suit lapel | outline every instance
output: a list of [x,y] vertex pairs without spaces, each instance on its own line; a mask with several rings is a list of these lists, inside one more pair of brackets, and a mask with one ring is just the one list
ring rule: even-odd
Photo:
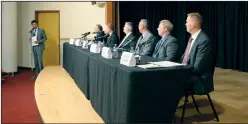
[[141,44],[145,42],[146,41],[148,40],[145,40],[149,37],[150,33],[151,32],[147,33],[148,34],[144,36],[146,37],[143,37],[143,40],[142,38],[139,44]]
[[162,42],[159,48],[160,50],[161,47],[161,45],[162,47],[164,43],[165,44],[168,39],[169,35],[167,36],[166,37]]
[[132,32],[123,42],[122,46],[124,47],[131,42],[131,39],[130,39],[132,36]]
[[[131,34],[130,35],[126,37],[127,38],[123,40],[125,41],[123,41],[122,45],[125,44],[126,40],[127,42]],[[125,38],[125,37],[124,36],[124,38]]]
[[158,43],[160,42],[162,43],[158,44],[159,45],[155,52],[156,56],[158,54],[160,49],[167,40],[169,36],[170,35],[166,36],[166,38],[164,40],[163,38],[161,42],[161,39]]
[[108,44],[110,44],[110,41],[114,34],[114,32],[109,36],[108,40]]
[[40,29],[39,27],[38,29],[37,32],[38,30],[37,35],[37,41],[40,36],[40,32],[41,34]]
[[141,40],[142,35],[141,35],[137,42],[135,50],[136,49],[138,49],[139,43],[140,45],[142,38]]
[[195,48],[198,44],[200,39],[201,34],[202,30],[198,35],[194,42],[194,43],[190,51],[189,56],[189,62],[192,57],[192,55],[195,50]]

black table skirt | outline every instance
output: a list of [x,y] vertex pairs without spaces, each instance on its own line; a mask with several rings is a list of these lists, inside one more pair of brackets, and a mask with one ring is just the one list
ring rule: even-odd
[[[81,50],[68,44],[64,44],[64,66],[68,72],[72,75],[76,82],[81,81],[78,85],[83,92],[87,95],[94,109],[103,119],[107,123],[125,123],[148,122],[154,123],[155,122],[171,122],[180,99],[183,94],[183,90],[186,85],[186,81],[188,80],[191,68],[187,66],[153,69],[144,69],[136,67],[128,67],[119,64],[121,60],[117,59],[105,59],[99,54],[91,54],[86,50]],[[149,57],[143,57],[141,61],[158,61]],[[66,48],[75,49],[71,51],[79,51],[76,55]],[[69,66],[68,63],[72,63]]]
[[83,48],[79,47],[73,46],[67,43],[64,43],[63,56],[63,66],[65,69],[70,75],[74,80],[77,85],[80,89],[85,95],[87,99],[91,99],[89,97],[89,78],[88,80],[89,74],[89,65],[88,67],[89,60],[89,56],[93,55],[93,53],[90,53],[89,50],[81,49]]

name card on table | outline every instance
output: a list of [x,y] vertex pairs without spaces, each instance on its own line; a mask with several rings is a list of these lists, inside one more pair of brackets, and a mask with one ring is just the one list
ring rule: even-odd
[[103,47],[102,52],[102,54],[101,54],[104,58],[111,59],[112,59],[112,53],[111,49],[107,47]]
[[100,47],[96,44],[91,44],[90,51],[90,52],[95,53],[100,53]]
[[74,43],[74,39],[72,37],[69,42],[69,44],[73,45]]
[[134,67],[136,64],[136,60],[134,54],[129,52],[123,52],[121,57],[120,64],[125,65],[130,67]]
[[81,46],[81,42],[80,39],[76,39],[74,44],[77,46]]
[[83,40],[82,43],[82,48],[84,49],[88,49],[88,41],[87,40]]

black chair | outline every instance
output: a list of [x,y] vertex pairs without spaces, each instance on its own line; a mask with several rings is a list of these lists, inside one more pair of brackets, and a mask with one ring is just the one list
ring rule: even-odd
[[[197,104],[194,97],[194,92],[190,90],[186,91],[185,95],[185,99],[183,107],[183,109],[181,117],[181,123],[183,123],[184,119],[185,109],[186,111],[186,105],[188,101],[188,97],[191,96],[195,107],[197,111],[201,114],[200,112]],[[217,122],[219,122],[219,118],[215,108],[212,101],[210,96],[208,92],[207,94],[206,94],[210,103],[212,109],[217,120]]]
[[[193,90],[192,90],[189,89],[185,91],[185,100],[184,102],[183,109],[181,117],[181,122],[182,124],[184,120],[184,116],[187,102],[188,102],[188,97],[191,96],[195,107],[197,111],[201,114],[200,112],[197,104],[194,97],[195,94]],[[207,93],[203,95],[207,95],[208,99],[208,101],[209,101],[214,114],[217,121],[218,122],[219,122],[219,118],[215,108],[212,101],[210,96],[209,93],[211,92],[207,92]],[[213,59],[213,66],[212,71],[213,69],[213,77],[214,75],[215,68],[216,62],[216,54],[214,54]],[[216,53],[216,51],[213,52]],[[216,50],[215,48],[214,50]]]

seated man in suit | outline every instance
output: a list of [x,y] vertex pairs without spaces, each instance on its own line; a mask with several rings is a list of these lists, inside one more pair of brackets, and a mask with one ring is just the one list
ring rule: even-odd
[[154,43],[156,38],[155,37],[148,29],[148,20],[144,19],[142,19],[139,23],[138,29],[139,27],[139,32],[142,34],[138,40],[136,45],[135,52],[135,53],[139,55],[150,56],[152,54],[154,47],[155,44]]
[[152,56],[154,58],[162,59],[166,61],[176,61],[179,55],[178,55],[179,53],[177,39],[170,35],[170,31],[171,32],[173,28],[173,24],[168,20],[161,20],[158,29],[158,34],[163,38],[156,44],[155,49]]
[[137,42],[137,40],[135,36],[132,32],[133,30],[133,26],[131,22],[126,22],[124,26],[123,31],[126,35],[123,39],[119,46],[117,47],[119,48],[123,48],[123,50],[128,51],[131,49],[132,46],[134,50],[135,47]]
[[201,30],[202,16],[198,13],[189,13],[186,22],[186,26],[187,32],[188,32],[192,35],[189,39],[188,44],[184,53],[184,54],[181,59],[182,64],[189,65],[193,66],[193,71],[191,76],[189,80],[189,83],[187,87],[188,88],[192,89],[197,95],[203,95],[210,92],[214,90],[213,82],[214,62],[214,48],[212,43],[208,37],[206,33]]
[[102,27],[100,24],[97,24],[94,31],[96,34],[95,38],[94,36],[95,40],[95,41],[99,41],[103,42],[104,38],[103,36],[105,35]]
[[108,36],[107,41],[105,43],[105,47],[108,47],[113,48],[115,45],[116,43],[118,46],[119,40],[119,39],[117,35],[114,31],[114,25],[112,24],[107,24],[106,27],[105,34],[109,35]]

